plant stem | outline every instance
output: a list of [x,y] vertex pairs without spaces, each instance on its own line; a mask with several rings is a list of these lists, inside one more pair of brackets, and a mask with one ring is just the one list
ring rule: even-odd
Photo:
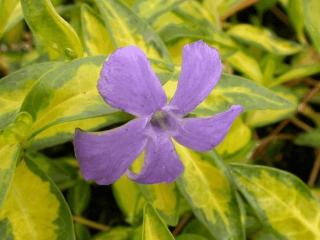
[[316,158],[313,165],[308,181],[308,185],[311,187],[313,187],[315,183],[320,170],[320,150],[317,150],[316,153]]
[[303,112],[303,111],[307,104],[309,100],[310,100],[316,95],[319,90],[320,92],[320,83],[317,83],[304,97],[302,103],[299,105],[298,110],[299,112]]
[[294,117],[290,119],[291,122],[298,127],[303,130],[307,132],[313,129],[313,128],[304,122],[299,119],[295,117]]
[[271,8],[271,12],[282,22],[286,25],[290,25],[289,24],[288,16],[284,13],[277,7],[276,6]]
[[243,1],[239,4],[238,4],[233,8],[232,8],[227,12],[223,15],[221,16],[221,20],[223,21],[227,19],[229,17],[233,15],[237,12],[249,7],[259,1],[257,0],[246,0],[248,1]]
[[173,231],[173,233],[172,231],[173,236],[177,236],[183,229],[189,221],[191,219],[192,215],[191,213],[187,213],[189,214],[185,214],[181,219],[181,220]]
[[81,216],[74,215],[73,218],[74,221],[78,223],[89,227],[95,229],[102,231],[106,231],[110,230],[110,227],[106,225],[92,221],[93,220],[89,220],[85,218],[84,218]]

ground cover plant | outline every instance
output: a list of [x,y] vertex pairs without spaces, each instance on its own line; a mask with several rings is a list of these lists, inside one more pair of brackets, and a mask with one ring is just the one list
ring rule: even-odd
[[164,240],[283,239],[312,240],[320,239],[319,181],[320,159],[320,0],[46,0],[0,0],[0,240],[74,240]]

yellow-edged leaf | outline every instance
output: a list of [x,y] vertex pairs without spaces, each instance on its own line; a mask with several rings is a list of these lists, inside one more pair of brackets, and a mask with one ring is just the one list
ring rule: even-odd
[[320,18],[319,14],[320,8],[320,2],[317,0],[303,0],[303,11],[305,23],[305,28],[306,28],[313,43],[318,52],[320,52],[320,30],[319,32]]
[[88,55],[109,54],[114,50],[114,48],[108,33],[107,29],[102,20],[96,12],[91,8],[84,4],[81,7],[81,24],[83,44]]
[[290,89],[283,88],[277,87],[279,88],[274,88],[273,90],[277,95],[291,103],[291,106],[286,109],[280,110],[259,110],[248,112],[246,115],[245,122],[248,126],[253,127],[259,127],[267,125],[282,120],[291,116],[296,112],[298,105],[298,97],[291,92]]
[[77,34],[74,30],[56,11],[53,5],[50,0],[21,0],[24,17],[28,25],[37,39],[39,44],[45,49],[50,58],[55,59],[71,59],[83,56],[83,51],[81,42]]
[[34,163],[22,161],[17,168],[7,198],[0,211],[0,222],[7,221],[7,226],[11,228],[11,233],[13,239],[22,240],[28,239],[37,240],[74,240],[73,226],[70,212],[66,203],[62,195],[58,189]]
[[302,49],[300,45],[294,42],[287,41],[276,36],[270,31],[268,29],[260,28],[247,24],[238,24],[229,29],[228,33],[235,38],[249,44],[252,44],[267,51],[276,55],[289,55],[294,54],[298,52]]
[[10,18],[13,13],[18,6],[19,1],[17,0],[0,0],[0,39],[2,35],[6,28]]
[[176,186],[174,183],[159,183],[161,184],[143,185],[138,185],[141,191],[147,202],[148,202],[157,210],[159,214],[166,223],[170,225],[175,226],[178,222],[179,204]]
[[[141,194],[141,193],[137,185],[137,184],[132,181],[126,176],[122,176],[121,178],[112,185],[112,190],[116,200],[119,207],[123,213],[127,222],[131,224],[133,224],[137,223],[141,220],[143,207],[145,203],[145,201]],[[130,199],[130,201],[127,200]]]
[[0,189],[0,209],[5,199],[13,176],[20,151],[20,147],[18,143],[9,141],[5,137],[4,135],[0,135]]
[[106,57],[100,56],[98,57],[92,57],[84,58],[72,61],[44,75],[28,94],[23,103],[21,110],[31,113],[34,122],[30,130],[30,137],[34,136],[40,132],[54,125],[66,122],[101,116],[110,113],[117,111],[107,105],[99,94],[97,88],[97,84],[102,64]]
[[35,150],[41,149],[64,143],[71,140],[74,136],[75,129],[79,128],[85,131],[94,131],[100,128],[109,126],[116,123],[120,123],[125,122],[131,118],[129,115],[122,112],[115,112],[117,113],[108,114],[105,116],[97,117],[69,122],[65,122],[60,124],[54,125],[46,129],[35,136],[31,141],[29,147]]
[[[144,199],[156,209],[164,221],[169,225],[175,226],[178,222],[179,206],[179,201],[178,194],[175,183],[160,183],[158,184],[152,184],[148,185],[142,184],[135,184],[143,195]],[[137,159],[134,163],[132,169],[135,173],[140,172],[143,167],[144,161],[145,161],[144,156],[144,152],[139,155]]]
[[232,104],[238,104],[243,106],[246,111],[252,110],[265,109],[287,109],[293,106],[286,100],[282,98],[272,91],[249,80],[244,78],[233,75],[227,74],[223,74],[218,84],[217,85],[208,96],[194,111],[194,113],[202,115],[203,113],[210,114],[225,110]]
[[95,2],[99,9],[107,27],[110,34],[110,36],[115,47],[123,47],[129,45],[135,45],[141,48],[146,54],[148,58],[170,62],[170,57],[168,52],[164,44],[160,38],[153,30],[149,25],[142,20],[130,9],[120,1],[112,0],[96,0]]
[[231,65],[231,66],[237,70],[242,73],[250,79],[255,81],[259,83],[261,83],[263,78],[262,72],[258,62],[257,63],[256,59],[247,54],[243,51],[241,50],[237,50],[236,52],[225,58],[225,61]]
[[320,233],[320,206],[318,201],[304,183],[292,174],[279,170],[267,167],[247,165],[233,165],[233,170],[239,189],[250,204],[254,209],[263,224],[267,227],[272,229],[277,239],[287,239],[298,240],[302,239],[315,240],[319,239]]
[[216,239],[238,239],[236,240],[244,239],[240,216],[240,210],[237,201],[235,192],[233,187],[229,180],[229,175],[228,171],[221,161],[214,153],[204,154],[199,154],[188,149],[179,144],[175,143],[176,150],[185,167],[185,170],[178,180],[178,186],[189,203],[198,219],[204,224],[214,237]]
[[150,204],[146,204],[144,210],[143,228],[142,235],[142,240],[174,240],[174,238],[167,227],[162,220],[156,211]]
[[62,65],[62,62],[46,62],[32,65],[21,69],[17,71],[12,73],[5,77],[1,79],[0,84],[0,103],[1,107],[0,118],[0,129],[2,129],[15,119],[17,112],[18,112],[25,97],[41,76],[57,67]]
[[250,142],[252,134],[250,128],[246,125],[244,123],[242,119],[241,118],[237,118],[233,123],[228,133],[224,139],[216,148],[216,150],[219,154],[227,156],[232,154],[242,149],[243,148]]

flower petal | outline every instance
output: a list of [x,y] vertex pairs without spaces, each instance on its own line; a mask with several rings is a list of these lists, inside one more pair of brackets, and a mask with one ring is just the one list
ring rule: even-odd
[[140,173],[136,174],[128,170],[128,177],[140,183],[149,184],[153,183],[168,182],[172,182],[180,175],[184,168],[175,150],[170,138],[167,133],[159,128],[150,127],[150,137],[147,142],[145,156],[145,160],[143,168]]
[[132,46],[121,48],[116,51],[108,58],[103,67],[98,84],[98,89],[101,95],[107,103],[111,105],[112,107],[121,109],[136,116],[147,116],[158,110],[166,104],[166,96],[161,86],[160,82],[153,71],[144,53],[139,48]]
[[172,111],[180,115],[184,115],[190,112],[205,99],[219,80],[222,72],[222,64],[218,53],[216,49],[210,47],[205,43],[201,41],[196,42],[185,46],[183,50],[183,56],[182,67],[176,92],[172,100],[169,105]]
[[144,134],[148,119],[146,118],[141,118],[139,119],[135,119],[121,127],[98,133],[94,133],[84,132],[79,129],[76,130],[74,141],[75,154],[80,166],[80,169],[83,175],[86,180],[93,180],[100,184],[106,185],[115,182],[120,176],[124,174],[134,160],[142,151],[146,143],[146,135]]
[[231,108],[224,112],[215,115],[211,117],[203,118],[185,118],[180,120],[180,126],[172,131],[172,135],[179,143],[197,151],[208,151],[210,150],[222,141],[225,136],[230,128],[234,120],[243,110],[242,106],[238,105],[233,105]]

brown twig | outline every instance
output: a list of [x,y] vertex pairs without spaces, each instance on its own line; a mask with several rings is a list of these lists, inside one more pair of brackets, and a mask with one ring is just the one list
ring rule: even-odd
[[290,121],[287,119],[283,121],[279,124],[277,126],[270,134],[270,136],[276,135],[280,133],[289,123]]
[[291,123],[292,123],[301,129],[305,131],[309,131],[313,129],[313,128],[304,122],[299,119],[295,117],[294,117],[290,119]]
[[317,86],[319,83],[319,81],[311,78],[307,78],[303,79],[303,81],[305,84],[310,86],[313,87]]
[[279,8],[275,6],[271,8],[271,12],[282,22],[286,25],[290,25],[289,24],[288,16],[279,9]]
[[[278,135],[289,122],[288,118],[287,120],[282,121],[281,123],[276,126],[276,128],[264,139],[271,138],[269,139],[274,139],[275,136]],[[260,141],[260,145],[253,154],[253,156],[256,156],[256,151],[258,151],[258,153],[263,153],[270,142],[271,141],[264,143],[266,144],[261,144],[261,142]],[[258,139],[258,137],[255,138]],[[261,141],[263,141],[262,139]],[[256,135],[256,132],[255,133]]]
[[300,113],[302,114],[310,119],[312,119],[315,124],[319,127],[320,127],[320,113],[314,110],[311,106],[307,104]]
[[262,155],[263,154],[265,150],[267,145],[271,142],[275,140],[290,140],[294,139],[295,136],[291,134],[278,134],[276,135],[270,135],[260,140],[259,146],[257,147],[252,155],[252,158],[255,159],[258,155]]
[[173,236],[177,236],[180,233],[190,220],[192,216],[192,214],[190,213],[188,213],[184,215],[181,219],[176,227],[173,231],[173,233],[172,231]]
[[320,149],[316,150],[316,158],[313,165],[308,181],[308,185],[311,187],[313,187],[316,181],[319,174],[320,168],[320,150],[318,150]]
[[244,9],[249,7],[259,1],[257,0],[249,0],[245,1],[242,1],[233,8],[232,8],[222,16],[219,18],[223,21],[225,20],[236,13],[237,12],[238,12]]
[[311,78],[297,78],[299,79],[294,79],[284,83],[285,86],[292,87],[299,85],[302,83],[309,87],[314,87],[320,82]]
[[298,108],[299,113],[300,112],[304,112],[303,111],[306,106],[308,102],[309,101],[316,95],[319,90],[320,92],[320,82],[318,82],[304,97],[301,103]]
[[9,70],[8,66],[4,58],[5,57],[0,56],[0,73],[2,73],[2,75],[6,76],[8,74]]
[[94,229],[102,231],[106,231],[110,230],[110,227],[106,225],[92,221],[93,220],[89,220],[85,218],[84,218],[81,216],[74,215],[73,218],[74,221],[78,223],[89,227]]

